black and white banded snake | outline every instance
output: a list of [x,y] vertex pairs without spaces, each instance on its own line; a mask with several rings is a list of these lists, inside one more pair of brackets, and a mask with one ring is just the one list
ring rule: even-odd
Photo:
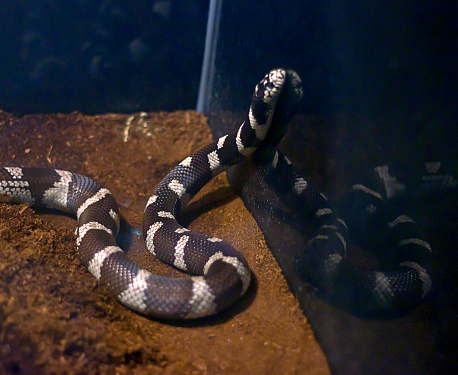
[[[148,201],[144,213],[143,234],[148,250],[159,259],[195,276],[184,279],[174,279],[152,274],[138,266],[116,243],[120,220],[116,201],[109,191],[92,179],[68,171],[36,168],[0,167],[0,194],[6,194],[22,202],[72,213],[78,218],[77,247],[82,263],[119,302],[139,313],[159,318],[176,319],[197,318],[214,314],[230,306],[244,294],[250,285],[251,273],[245,260],[232,246],[220,239],[193,232],[181,226],[176,218],[192,197],[215,176],[235,164],[249,157],[257,150],[263,150],[266,164],[290,185],[290,192],[299,198],[307,215],[312,217],[316,231],[300,258],[294,260],[303,279],[324,289],[332,287],[334,279],[355,274],[363,289],[374,299],[376,308],[414,307],[429,293],[432,283],[427,271],[431,248],[420,236],[413,221],[404,215],[393,218],[386,226],[392,245],[399,248],[399,266],[391,272],[368,271],[349,266],[346,260],[347,230],[345,223],[337,217],[326,198],[294,170],[287,158],[277,151],[275,146],[281,140],[302,96],[301,82],[297,74],[292,70],[274,69],[256,87],[246,119],[236,130],[211,143],[185,159],[162,180]],[[359,193],[374,207],[383,207],[383,196],[365,185],[355,185],[354,192]]]

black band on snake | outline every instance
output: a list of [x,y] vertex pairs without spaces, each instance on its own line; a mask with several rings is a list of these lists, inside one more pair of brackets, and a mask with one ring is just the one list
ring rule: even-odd
[[[257,150],[261,150],[273,175],[286,181],[290,193],[298,197],[305,215],[312,216],[316,232],[299,259],[295,260],[297,268],[304,279],[321,289],[330,290],[344,277],[363,290],[378,309],[411,307],[419,303],[431,289],[431,282],[428,272],[431,248],[420,237],[412,220],[406,216],[389,217],[385,230],[389,244],[398,248],[400,265],[391,272],[366,271],[352,266],[346,261],[347,231],[345,223],[335,215],[326,198],[293,169],[288,160],[275,149],[295,113],[302,94],[301,82],[295,71],[271,70],[256,87],[247,117],[237,130],[213,142],[185,159],[162,180],[148,201],[144,213],[143,234],[148,250],[159,259],[195,276],[185,279],[175,279],[154,275],[138,266],[115,244],[119,228],[119,213],[117,204],[111,193],[92,179],[67,171],[36,168],[0,167],[0,194],[8,194],[19,201],[73,213],[78,218],[77,247],[82,263],[119,302],[140,313],[160,318],[181,319],[196,318],[214,314],[230,306],[246,292],[251,280],[251,274],[246,261],[232,246],[220,239],[193,232],[180,225],[177,219],[189,200],[216,175],[253,154]],[[364,185],[355,185],[354,194],[364,197],[375,216],[385,210],[383,195]]]

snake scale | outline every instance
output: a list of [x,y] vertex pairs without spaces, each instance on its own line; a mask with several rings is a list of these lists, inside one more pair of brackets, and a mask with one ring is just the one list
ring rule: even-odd
[[[295,171],[288,159],[274,147],[280,141],[302,98],[301,78],[292,70],[275,69],[268,73],[255,88],[246,118],[236,130],[211,143],[185,159],[162,180],[146,204],[143,223],[143,236],[149,251],[159,259],[193,275],[189,278],[170,278],[152,274],[139,266],[115,243],[120,224],[118,205],[110,191],[92,179],[75,173],[54,169],[11,167],[0,167],[0,194],[6,194],[21,202],[76,214],[78,222],[76,243],[80,258],[91,274],[122,304],[137,312],[157,318],[176,319],[198,318],[214,314],[228,307],[244,295],[250,285],[251,275],[247,262],[238,251],[221,239],[193,232],[179,224],[177,219],[189,200],[216,175],[260,150],[264,153],[264,166],[270,170],[269,175],[279,176],[292,194],[300,200],[304,214],[312,217],[315,233],[299,257],[294,261],[299,274],[304,280],[324,289],[330,289],[341,276],[357,279],[357,283],[374,302],[376,308],[389,308],[410,307],[419,303],[431,289],[431,280],[427,270],[431,248],[418,234],[413,220],[404,215],[389,219],[385,226],[392,245],[400,248],[399,265],[393,272],[366,271],[352,266],[346,261],[347,233],[346,223],[335,214],[327,199],[301,175]],[[378,192],[363,184],[354,186],[354,193],[362,196],[363,205],[374,207],[373,212],[384,211],[384,197]]]

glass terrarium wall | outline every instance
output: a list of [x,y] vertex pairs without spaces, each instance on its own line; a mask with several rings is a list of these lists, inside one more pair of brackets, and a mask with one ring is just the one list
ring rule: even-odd
[[[395,159],[412,159],[412,167],[427,161],[441,161],[448,170],[455,155],[457,104],[457,14],[456,1],[367,1],[351,0],[323,2],[281,1],[265,1],[223,2],[215,54],[213,74],[210,78],[212,85],[203,98],[201,109],[208,114],[215,134],[219,136],[237,125],[221,113],[247,111],[254,85],[271,69],[279,66],[296,70],[302,78],[305,93],[300,110],[301,114],[335,116],[327,121],[331,127],[338,122],[350,121],[349,116],[344,120],[343,115],[360,116],[351,125],[348,147],[359,149],[364,141],[369,153],[374,153],[379,146],[386,151],[398,149],[384,158]],[[329,140],[336,137],[332,129],[328,129]],[[384,159],[375,156],[373,162],[382,163]],[[367,142],[376,137],[380,143]]]
[[67,112],[77,110],[88,113],[122,112],[185,109],[195,108],[205,40],[205,31],[209,0],[190,1],[184,0],[140,0],[136,1],[112,0],[78,1],[52,0],[21,1],[5,0],[0,2],[0,107],[4,110],[20,113],[29,112]]
[[[394,187],[402,185],[408,213],[420,221],[434,248],[435,286],[438,299],[411,314],[405,322],[410,328],[406,331],[396,329],[396,321],[377,322],[355,318],[324,303],[299,281],[291,261],[306,245],[311,236],[298,224],[300,213],[293,207],[286,207],[271,190],[256,165],[228,170],[228,180],[236,187],[261,228],[268,244],[307,316],[332,368],[334,373],[431,373],[431,362],[426,358],[438,358],[439,348],[430,342],[448,342],[450,335],[438,327],[456,326],[444,311],[457,311],[451,276],[458,259],[449,246],[457,239],[455,206],[458,170],[456,141],[458,108],[457,37],[458,8],[455,1],[381,1],[348,0],[321,2],[287,1],[250,1],[214,1],[214,24],[220,27],[213,35],[213,50],[207,54],[209,66],[202,70],[210,75],[203,80],[211,85],[200,92],[199,109],[206,113],[214,136],[219,137],[237,128],[246,116],[255,85],[273,68],[294,69],[301,77],[304,90],[302,103],[279,148],[306,177],[333,201],[341,199],[362,174],[381,166]],[[447,198],[441,195],[445,191],[451,193]],[[412,349],[418,342],[423,348]],[[432,333],[423,335],[419,330]]]

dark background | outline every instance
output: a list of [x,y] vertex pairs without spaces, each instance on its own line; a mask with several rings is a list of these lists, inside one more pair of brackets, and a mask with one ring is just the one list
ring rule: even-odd
[[221,30],[216,59],[216,81],[210,107],[213,110],[244,110],[254,83],[272,68],[279,66],[296,70],[304,82],[305,96],[301,112],[308,114],[357,114],[401,120],[408,119],[421,127],[436,127],[437,133],[446,132],[448,136],[453,135],[458,111],[458,7],[457,2],[450,0],[391,1],[333,0],[325,2],[281,1],[262,1],[226,2],[222,9]]
[[31,112],[69,112],[77,110],[87,113],[122,112],[185,109],[195,108],[202,63],[209,1],[182,0],[164,1],[169,4],[169,14],[153,10],[161,1],[95,0],[43,0],[25,1],[5,0],[0,2],[0,108],[18,113]]

